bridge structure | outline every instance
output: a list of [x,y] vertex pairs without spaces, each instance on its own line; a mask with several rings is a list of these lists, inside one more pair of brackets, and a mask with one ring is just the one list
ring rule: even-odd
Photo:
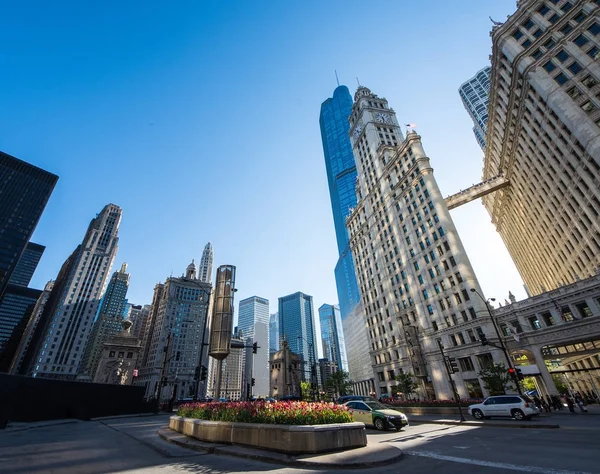
[[501,174],[474,185],[464,190],[462,190],[445,198],[445,201],[449,210],[456,208],[505,187],[509,186],[509,180],[503,175]]

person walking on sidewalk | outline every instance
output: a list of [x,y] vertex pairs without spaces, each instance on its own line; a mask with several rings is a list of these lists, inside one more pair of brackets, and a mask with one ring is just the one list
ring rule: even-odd
[[578,395],[575,396],[575,401],[579,408],[582,413],[587,412],[587,410],[585,407],[585,405],[583,399]]
[[575,409],[574,407],[575,405],[573,400],[570,396],[566,396],[566,402],[568,406],[568,408],[571,413],[575,413]]

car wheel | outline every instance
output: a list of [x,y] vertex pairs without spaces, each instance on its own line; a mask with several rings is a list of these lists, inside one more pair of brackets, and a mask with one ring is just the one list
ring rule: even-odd
[[375,428],[380,431],[386,430],[385,429],[385,423],[383,419],[381,418],[375,418],[374,423]]
[[520,421],[521,420],[525,419],[525,416],[522,410],[518,409],[514,410],[513,410],[511,414],[515,419]]
[[483,413],[482,411],[478,409],[474,409],[472,412],[472,415],[475,419],[480,420],[484,419]]

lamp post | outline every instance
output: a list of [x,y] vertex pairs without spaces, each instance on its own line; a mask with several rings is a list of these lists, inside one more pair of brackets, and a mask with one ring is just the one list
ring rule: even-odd
[[[521,387],[518,379],[517,378],[515,369],[505,344],[492,313],[488,302],[475,288],[471,288],[470,291],[478,295],[479,298],[484,302],[500,344],[500,348],[503,352],[508,364],[510,371],[513,376],[513,380],[516,384],[517,390],[520,395],[523,395]],[[495,301],[494,297],[489,299],[492,301]]]
[[196,370],[196,384],[193,398],[194,402],[198,400],[198,394],[201,376],[201,371],[204,349],[205,345],[209,344],[205,343],[206,329],[208,324],[208,320],[210,301],[210,294],[213,292],[210,290],[204,293],[207,295],[206,302],[206,306],[203,323],[202,336],[200,344],[200,351],[198,364]]
[[[313,344],[305,339],[302,335],[298,335],[297,337],[299,341],[304,340],[307,344],[309,348],[310,353],[309,354],[309,361],[308,361],[310,368],[311,392],[313,400],[316,398],[315,393],[317,389],[318,384],[317,383],[317,379],[316,368],[314,358],[314,348]],[[298,345],[300,346],[300,341]]]

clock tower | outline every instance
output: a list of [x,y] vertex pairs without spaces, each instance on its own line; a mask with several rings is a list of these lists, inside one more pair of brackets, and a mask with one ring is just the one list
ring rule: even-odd
[[418,397],[425,398],[451,399],[455,397],[453,388],[446,376],[439,347],[443,345],[446,355],[460,361],[462,371],[453,378],[461,398],[475,397],[485,392],[485,388],[479,384],[476,367],[503,361],[503,354],[479,343],[480,333],[494,338],[494,331],[485,306],[481,300],[472,298],[472,289],[482,293],[447,206],[434,177],[430,161],[423,148],[420,136],[410,130],[404,138],[394,111],[384,98],[380,98],[361,85],[356,92],[350,118],[350,138],[357,168],[357,204],[346,220],[369,341],[371,365],[375,374],[378,393],[391,395],[397,384],[395,377],[403,372],[413,374],[419,382]]

